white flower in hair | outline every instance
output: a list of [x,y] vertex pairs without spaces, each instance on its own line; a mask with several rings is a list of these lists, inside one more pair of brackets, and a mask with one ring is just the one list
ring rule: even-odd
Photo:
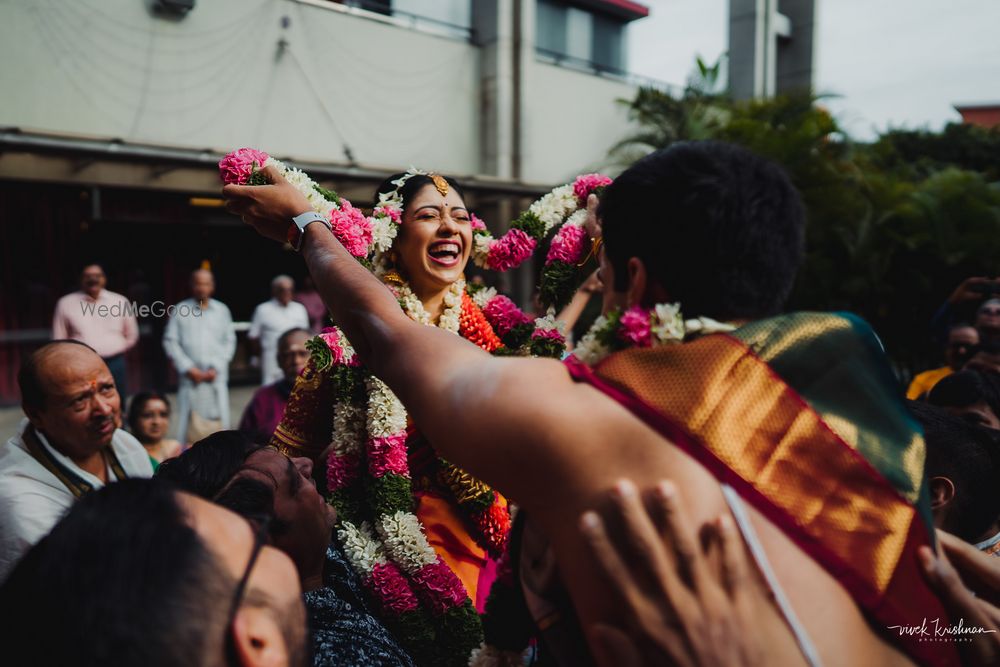
[[389,218],[382,216],[371,218],[373,243],[376,252],[383,253],[387,252],[390,248],[397,234],[397,227]]

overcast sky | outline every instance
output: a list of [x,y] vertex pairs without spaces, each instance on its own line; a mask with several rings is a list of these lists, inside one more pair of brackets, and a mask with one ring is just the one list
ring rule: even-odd
[[[887,127],[939,128],[947,121],[960,119],[952,104],[1000,102],[1000,0],[818,0],[815,90],[841,96],[825,102],[852,137],[866,140]],[[727,49],[728,0],[646,0],[651,16],[633,23],[630,29],[629,69],[637,74],[683,85],[698,53],[711,62]]]

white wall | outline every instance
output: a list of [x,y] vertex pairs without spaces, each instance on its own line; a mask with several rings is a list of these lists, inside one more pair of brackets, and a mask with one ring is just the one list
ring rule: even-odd
[[630,99],[635,96],[636,87],[617,80],[534,61],[526,69],[522,116],[523,133],[522,146],[522,176],[524,181],[538,183],[560,183],[586,171],[601,170],[608,162],[608,150],[635,127],[629,127],[625,108],[614,101],[620,98]]
[[[343,144],[349,146],[357,162],[366,167],[391,168],[414,164],[459,175],[478,172],[478,50],[463,41],[438,37],[351,15],[308,0],[199,0],[195,9],[179,21],[156,17],[148,9],[151,0],[0,0],[0,125],[45,132],[115,138],[132,142],[225,150],[249,144],[280,156],[345,163]],[[289,44],[280,57],[278,43],[283,37]],[[288,30],[280,27],[283,15],[291,20]]]

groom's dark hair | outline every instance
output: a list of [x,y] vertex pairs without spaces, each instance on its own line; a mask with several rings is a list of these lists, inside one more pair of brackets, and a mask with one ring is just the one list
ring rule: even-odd
[[615,289],[622,292],[628,284],[627,262],[632,256],[642,260],[651,281],[665,289],[671,301],[680,302],[685,314],[713,317],[720,320],[761,318],[779,313],[792,288],[803,253],[805,213],[801,198],[782,168],[742,147],[718,142],[681,142],[640,159],[610,184],[602,195],[599,212],[602,222],[606,256],[614,268]]

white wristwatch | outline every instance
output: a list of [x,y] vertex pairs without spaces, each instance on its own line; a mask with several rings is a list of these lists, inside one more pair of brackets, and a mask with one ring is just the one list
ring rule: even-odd
[[322,215],[314,211],[309,211],[293,217],[294,227],[291,227],[288,241],[297,252],[300,249],[302,238],[307,226],[315,222],[319,222],[332,231],[332,226],[328,219]]

